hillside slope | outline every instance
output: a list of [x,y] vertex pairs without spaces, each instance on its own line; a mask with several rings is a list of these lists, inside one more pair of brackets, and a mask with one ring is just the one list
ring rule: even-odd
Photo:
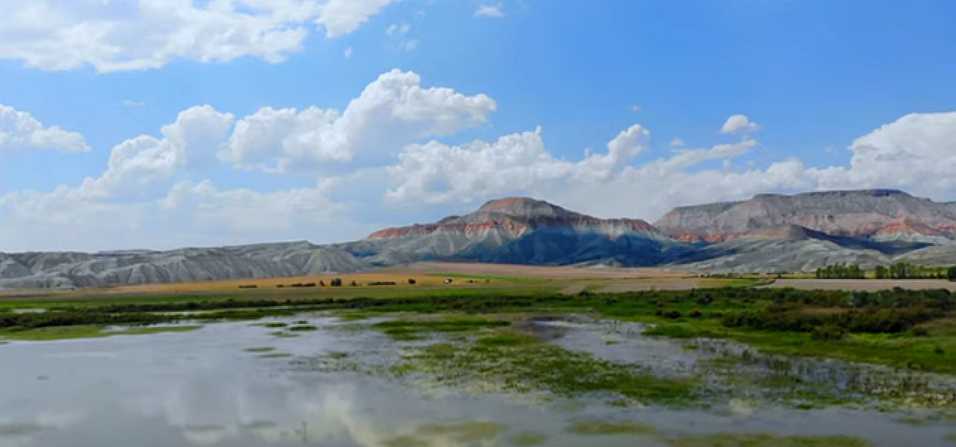
[[433,223],[383,229],[360,241],[323,245],[299,242],[153,251],[148,250],[93,253],[0,253],[0,288],[62,288],[305,275],[332,272],[349,272],[426,261],[458,261],[542,265],[669,266],[707,272],[753,272],[806,271],[837,262],[859,264],[866,267],[904,260],[921,264],[940,265],[956,263],[956,203],[938,203],[894,190],[815,192],[792,195],[760,194],[749,200],[675,208],[653,225],[639,219],[604,219],[578,213],[541,200],[513,197],[489,201],[473,212],[460,216],[450,216]]

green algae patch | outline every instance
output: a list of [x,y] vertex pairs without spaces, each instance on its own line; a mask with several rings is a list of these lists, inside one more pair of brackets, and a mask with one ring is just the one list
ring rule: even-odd
[[258,430],[270,429],[274,428],[278,426],[275,422],[263,420],[258,420],[256,421],[249,422],[241,425],[241,428],[245,430],[249,430],[253,431]]
[[271,332],[270,335],[280,338],[294,338],[299,336],[299,334],[281,331],[274,331],[276,332]]
[[20,330],[0,331],[0,337],[10,340],[33,341],[48,341],[87,338],[105,337],[112,334],[103,332],[103,326],[89,325],[79,325],[75,326],[53,327]]
[[548,439],[546,435],[534,432],[522,432],[514,435],[509,440],[511,445],[518,447],[532,447],[544,444]]
[[768,434],[741,434],[721,433],[717,434],[668,439],[666,445],[673,447],[871,447],[870,443],[862,439],[844,436],[779,436]]
[[477,340],[477,345],[485,347],[511,347],[533,343],[537,342],[537,339],[529,335],[513,332],[508,332],[506,333],[498,333],[493,335],[482,337]]
[[292,357],[292,354],[283,352],[270,352],[261,354],[256,357],[266,359],[275,359],[288,358]]
[[663,323],[657,324],[641,332],[644,335],[665,337],[682,339],[703,338],[717,338],[718,334],[713,331],[695,326],[688,323]]
[[365,320],[376,317],[382,316],[383,314],[378,312],[368,311],[339,311],[334,313],[335,316],[344,321],[360,321]]
[[253,326],[268,328],[284,328],[288,326],[288,324],[283,322],[265,322],[261,323],[254,323]]
[[7,437],[14,437],[31,435],[42,431],[46,429],[46,427],[30,423],[14,423],[10,424],[0,424],[0,438]]
[[950,444],[955,445],[956,445],[956,432],[954,432],[949,434],[944,437],[944,440]]
[[346,372],[352,373],[371,374],[373,373],[374,368],[353,359],[349,353],[337,351],[329,351],[316,356],[300,356],[293,360],[293,365],[295,369],[302,371],[330,373],[331,372],[339,373]]
[[677,405],[688,404],[695,395],[696,383],[688,380],[659,378],[632,366],[599,359],[587,353],[572,351],[544,342],[530,336],[503,330],[485,337],[456,343],[446,342],[433,344],[418,349],[390,369],[393,373],[400,376],[421,374],[433,378],[441,384],[490,391],[503,391],[519,393],[541,393],[570,398],[593,394],[605,394],[627,402],[658,403]]
[[317,326],[309,324],[296,324],[298,325],[291,326],[287,328],[288,331],[301,332],[314,331],[319,330]]
[[425,424],[417,428],[413,434],[402,435],[385,441],[384,445],[388,447],[436,447],[457,444],[469,445],[484,444],[494,441],[507,428],[500,424],[488,421],[465,421],[467,422]]
[[464,318],[449,318],[440,320],[396,320],[377,323],[371,326],[383,332],[394,340],[401,341],[418,340],[430,333],[464,333],[489,328],[509,326],[511,322],[499,320]]
[[578,435],[651,435],[657,432],[654,426],[637,422],[629,421],[582,420],[573,423],[567,428],[567,432]]
[[108,335],[145,335],[167,333],[179,333],[195,331],[203,327],[202,325],[182,325],[178,326],[158,326],[134,327],[115,332],[108,332]]
[[253,353],[264,353],[273,351],[276,349],[273,347],[266,347],[262,346],[264,347],[251,347],[243,349],[243,351]]
[[36,328],[32,329],[0,331],[0,337],[10,340],[31,341],[49,341],[104,337],[124,335],[147,335],[165,333],[187,332],[196,330],[202,327],[201,325],[183,326],[140,326],[117,329],[112,329],[97,325],[76,325],[72,326],[60,326]]

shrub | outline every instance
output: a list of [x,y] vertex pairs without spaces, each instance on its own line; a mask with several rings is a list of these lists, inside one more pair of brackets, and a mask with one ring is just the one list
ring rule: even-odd
[[664,317],[672,319],[676,319],[680,318],[682,315],[681,311],[676,310],[671,310],[667,311],[664,311],[662,314]]
[[811,336],[814,340],[827,341],[835,341],[842,340],[846,335],[846,331],[841,327],[831,324],[828,324],[819,326],[813,329]]

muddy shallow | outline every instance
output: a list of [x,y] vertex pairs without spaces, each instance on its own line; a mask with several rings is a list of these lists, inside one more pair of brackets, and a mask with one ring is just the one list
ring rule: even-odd
[[[51,342],[17,342],[0,346],[0,447],[202,446],[439,446],[498,445],[601,446],[669,445],[667,439],[724,432],[787,435],[848,435],[869,441],[873,446],[948,445],[944,439],[956,431],[952,422],[922,421],[917,424],[901,420],[915,415],[866,407],[833,407],[802,410],[775,404],[763,394],[734,396],[736,383],[724,384],[717,373],[712,383],[730,397],[715,400],[704,409],[670,409],[658,407],[617,407],[600,398],[535,401],[507,394],[476,395],[460,390],[423,387],[385,375],[366,373],[395,360],[409,343],[397,343],[382,334],[325,316],[281,320],[291,323],[305,319],[319,330],[297,332],[295,337],[276,337],[276,329],[252,325],[248,322],[212,324],[191,332]],[[686,342],[641,336],[639,327],[581,321],[541,323],[543,335],[566,349],[587,351],[613,361],[636,362],[660,375],[700,375],[706,365],[740,347],[685,347]],[[594,420],[636,423],[651,428],[621,433],[585,434],[569,428],[577,422]],[[741,377],[761,377],[759,359],[741,366],[749,371]],[[795,370],[821,371],[801,363]],[[353,363],[366,372],[350,370]]]

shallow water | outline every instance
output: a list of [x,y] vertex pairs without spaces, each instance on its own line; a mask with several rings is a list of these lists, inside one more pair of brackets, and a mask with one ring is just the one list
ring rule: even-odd
[[883,366],[852,363],[838,360],[763,354],[745,344],[723,339],[695,339],[683,342],[664,337],[652,337],[641,335],[647,325],[626,322],[589,320],[580,317],[569,321],[557,320],[532,321],[532,330],[545,332],[553,342],[568,349],[587,352],[610,361],[636,364],[658,376],[673,377],[696,377],[705,380],[709,389],[768,400],[778,398],[786,393],[807,392],[853,402],[859,405],[877,405],[891,398],[900,404],[917,400],[937,406],[956,406],[956,377],[937,374],[899,370]]
[[[917,425],[898,422],[903,415],[856,409],[797,410],[743,399],[731,399],[706,410],[678,410],[653,407],[619,408],[597,398],[566,401],[533,402],[510,395],[475,395],[452,389],[423,389],[384,375],[358,373],[328,362],[354,362],[366,366],[386,365],[399,356],[403,346],[374,331],[354,329],[355,324],[320,316],[297,317],[282,321],[306,320],[320,329],[289,338],[272,335],[277,329],[255,326],[247,322],[212,324],[192,332],[48,342],[14,342],[0,347],[0,447],[209,446],[427,446],[514,445],[515,441],[535,439],[552,446],[605,446],[667,445],[666,439],[685,435],[724,432],[766,432],[784,435],[850,435],[868,439],[876,446],[941,445],[954,428],[938,422]],[[640,359],[662,374],[693,374],[714,352],[683,349],[681,342],[640,336],[640,330],[579,322],[549,324],[561,329],[551,335],[554,343],[621,361]],[[656,427],[656,434],[582,435],[568,432],[569,425],[582,420],[634,421]]]

